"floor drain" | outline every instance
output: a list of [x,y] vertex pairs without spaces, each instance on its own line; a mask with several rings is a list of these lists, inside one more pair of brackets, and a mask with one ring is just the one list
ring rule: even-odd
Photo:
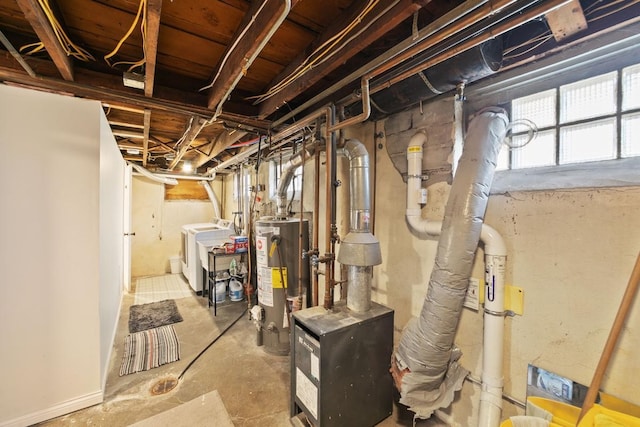
[[166,378],[159,381],[151,387],[150,391],[152,395],[159,395],[167,393],[175,388],[178,384],[178,379],[174,378]]

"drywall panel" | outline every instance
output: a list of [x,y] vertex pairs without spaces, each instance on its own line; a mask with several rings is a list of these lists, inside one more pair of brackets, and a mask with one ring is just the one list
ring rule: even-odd
[[2,204],[0,211],[0,270],[3,276],[0,286],[0,340],[2,347],[0,354],[0,424],[27,425],[102,401],[101,378],[99,292],[100,272],[100,205],[100,106],[95,102],[0,85],[0,197]]
[[99,296],[100,330],[101,384],[105,387],[110,357],[117,325],[123,288],[123,240],[124,220],[123,216],[124,208],[124,174],[125,164],[102,108],[98,109],[100,129],[100,289]]

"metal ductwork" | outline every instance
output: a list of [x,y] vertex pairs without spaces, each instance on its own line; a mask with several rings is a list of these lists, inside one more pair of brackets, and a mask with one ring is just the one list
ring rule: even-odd
[[381,264],[382,260],[379,242],[370,232],[370,207],[371,203],[369,179],[369,156],[365,146],[358,140],[352,139],[347,141],[341,153],[345,155],[350,163],[350,231],[341,242],[340,249],[337,260],[342,264],[347,266],[348,287],[347,296],[347,305],[349,309],[358,312],[364,312],[369,310],[371,306],[371,274],[373,266]]
[[457,172],[454,178],[446,208],[434,266],[428,286],[427,293],[420,316],[416,321],[409,323],[403,334],[394,358],[395,368],[394,377],[399,373],[401,384],[401,403],[407,405],[420,418],[428,418],[436,409],[448,406],[467,373],[457,362],[460,353],[455,350],[453,341],[457,329],[477,247],[483,226],[483,219],[500,148],[508,123],[508,118],[502,109],[484,110],[471,121]]
[[305,161],[313,156],[315,152],[315,146],[312,145],[291,156],[289,160],[282,166],[282,175],[281,175],[277,190],[277,206],[276,219],[282,220],[288,218],[287,205],[287,190],[294,176],[296,169],[302,165],[304,161]]
[[[452,58],[444,61],[387,88],[371,95],[372,106],[372,118],[378,118],[396,113],[420,102],[455,89],[461,83],[468,84],[495,73],[501,67],[503,50],[501,37],[497,37],[463,52]],[[428,59],[427,53],[416,56],[416,57],[394,70],[371,82],[374,87],[378,82],[389,80],[412,66]],[[356,104],[350,114],[358,114],[360,106]]]

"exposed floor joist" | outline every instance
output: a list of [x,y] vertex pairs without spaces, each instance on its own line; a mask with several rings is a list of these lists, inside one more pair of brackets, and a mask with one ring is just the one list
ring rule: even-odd
[[[279,92],[261,103],[259,117],[264,119],[287,102],[293,99],[315,84],[338,67],[424,6],[431,0],[401,0],[394,5],[391,0],[380,1],[369,13],[367,17],[381,15],[379,19],[363,32],[346,43],[335,56],[333,60],[322,62],[310,69]],[[356,4],[345,14],[346,18],[330,26],[327,31],[318,37],[311,46],[315,49],[333,38],[344,28],[356,18],[362,9],[362,4]],[[275,80],[276,83],[285,79],[305,64],[309,52],[303,52],[306,54],[298,56]],[[346,41],[353,34],[357,34],[359,30],[368,25],[368,18],[354,28],[347,36]]]
[[[220,103],[225,101],[229,91],[236,84],[238,77],[247,72],[249,59],[256,54],[262,43],[270,34],[272,28],[277,22],[285,7],[284,0],[270,0],[259,13],[258,2],[254,2],[251,8],[247,13],[243,22],[223,56],[226,60],[217,65],[218,72],[214,75],[208,102],[209,108],[216,109]],[[291,0],[292,9],[299,0]]]
[[72,61],[63,48],[57,38],[54,30],[37,0],[16,0],[19,6],[48,53],[63,78],[68,81],[74,81],[74,71]]

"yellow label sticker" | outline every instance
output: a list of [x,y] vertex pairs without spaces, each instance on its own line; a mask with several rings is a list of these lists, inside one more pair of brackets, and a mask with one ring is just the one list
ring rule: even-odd
[[421,152],[422,151],[422,147],[420,146],[412,146],[408,147],[408,152],[411,153]]
[[282,276],[284,280],[286,287],[287,279],[287,268],[285,267],[279,268],[281,267],[271,267],[271,276],[272,288],[283,288],[283,281],[281,277],[281,269],[282,271]]

